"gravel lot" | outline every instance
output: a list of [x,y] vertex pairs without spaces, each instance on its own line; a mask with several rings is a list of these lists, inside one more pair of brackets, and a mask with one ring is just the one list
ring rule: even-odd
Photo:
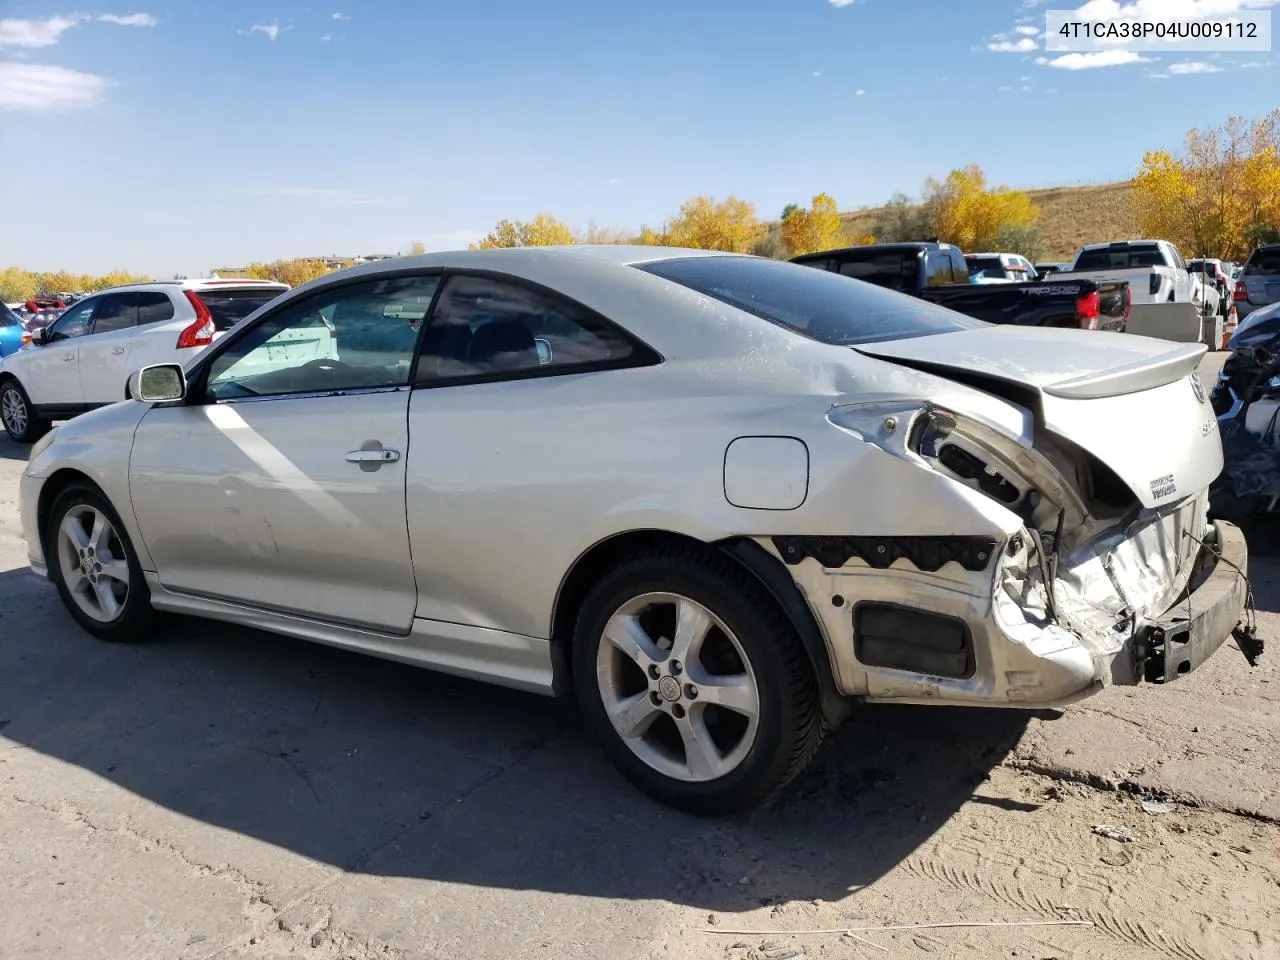
[[[135,646],[107,646],[78,631],[49,585],[27,572],[14,501],[26,450],[0,438],[0,957],[27,958],[642,958],[955,957],[1084,958],[1280,958],[1280,641],[1253,671],[1231,644],[1198,672],[1168,688],[1113,690],[1060,713],[867,707],[830,740],[811,769],[774,807],[735,821],[699,821],[652,805],[624,784],[571,720],[551,702],[307,644],[213,624],[178,622],[166,636]],[[1263,636],[1278,637],[1280,592],[1275,528],[1249,532],[1256,552],[1251,564]],[[908,924],[1080,920],[1093,925],[942,928],[861,933],[885,951],[839,935],[789,935],[790,931]],[[1144,793],[1176,801],[1166,813],[1143,810]],[[1117,828],[1126,841],[1099,835],[1098,827]]]

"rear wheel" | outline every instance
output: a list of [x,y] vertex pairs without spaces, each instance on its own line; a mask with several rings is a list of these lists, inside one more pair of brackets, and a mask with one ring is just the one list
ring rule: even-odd
[[11,439],[20,443],[32,443],[49,431],[50,424],[37,416],[25,391],[17,380],[11,377],[0,382],[0,420]]
[[621,771],[644,792],[665,803],[697,814],[718,815],[743,810],[768,798],[802,770],[817,749],[824,731],[813,672],[793,627],[756,581],[726,558],[680,547],[647,553],[621,564],[601,580],[584,602],[574,639],[574,680],[579,703],[587,723]]
[[90,486],[77,484],[69,487],[57,496],[49,513],[44,537],[50,574],[68,611],[85,630],[103,639],[115,641],[140,640],[155,621],[148,588],[134,549],[116,512],[102,495]]

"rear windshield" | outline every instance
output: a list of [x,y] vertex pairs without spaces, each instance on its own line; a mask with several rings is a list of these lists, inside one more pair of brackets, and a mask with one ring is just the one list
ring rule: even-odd
[[1140,244],[1083,251],[1074,267],[1076,271],[1127,269],[1167,265],[1159,248],[1153,244]]
[[972,276],[988,270],[993,270],[1002,273],[1007,269],[999,258],[995,257],[981,258],[983,257],[967,257],[966,261],[970,275]]
[[760,258],[725,256],[669,260],[641,265],[637,268],[664,278],[785,327],[822,343],[845,345],[918,337],[983,327],[987,324],[913,297],[811,267]]
[[1280,247],[1275,249],[1259,250],[1255,251],[1243,269],[1243,275],[1280,275]]
[[917,249],[899,250],[880,250],[871,249],[864,251],[842,253],[836,260],[840,274],[893,290],[913,294],[919,285],[921,251]]
[[198,295],[208,308],[214,319],[215,327],[218,331],[226,331],[259,308],[282,294],[285,290],[254,288],[217,287],[198,291]]

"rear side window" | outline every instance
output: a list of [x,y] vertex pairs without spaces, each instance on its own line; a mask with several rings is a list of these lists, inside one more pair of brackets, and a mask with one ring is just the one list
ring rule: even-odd
[[950,259],[944,251],[928,251],[926,258],[926,286],[940,286],[952,284],[952,277]]
[[[496,278],[459,275],[448,279],[430,320],[417,379],[418,385],[481,378],[525,377],[628,366],[651,359],[643,349],[602,318],[579,305],[556,296]],[[818,275],[818,271],[795,266],[797,270]]]
[[165,321],[172,319],[175,313],[173,305],[168,295],[162,292],[143,292],[135,295],[137,299],[138,313],[138,326]]
[[218,287],[202,289],[195,292],[208,308],[218,331],[227,331],[262,306],[272,301],[286,291],[275,289],[256,287]]
[[109,333],[134,327],[137,322],[136,294],[108,294],[103,297],[93,319],[92,333],[97,334]]
[[980,328],[987,324],[927,302],[866,283],[851,283],[848,278],[781,262],[744,257],[724,256],[671,260],[641,265],[638,269],[657,275],[824,343],[846,345],[917,337]]
[[916,293],[919,281],[920,262],[922,255],[920,249],[861,252],[845,255],[840,258],[838,270],[840,274],[893,290],[908,293]]
[[1267,275],[1280,275],[1280,248],[1259,249],[1253,253],[1244,267],[1243,274],[1248,276]]

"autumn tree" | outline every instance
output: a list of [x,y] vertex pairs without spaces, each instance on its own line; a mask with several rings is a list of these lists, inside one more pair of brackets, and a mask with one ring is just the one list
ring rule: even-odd
[[501,220],[490,233],[477,244],[472,244],[469,249],[487,249],[574,244],[575,240],[572,230],[565,224],[548,214],[539,214],[531,221],[521,221]]
[[278,260],[267,263],[253,262],[242,272],[245,277],[253,279],[273,280],[294,287],[327,274],[331,271],[323,260],[302,258],[295,258],[287,260]]
[[766,234],[753,246],[751,251],[754,255],[779,260],[783,260],[788,258],[789,251],[783,237],[780,227],[775,226],[769,228]]
[[1181,156],[1160,150],[1147,153],[1134,183],[1135,207],[1143,233],[1175,242],[1189,256],[1209,256],[1243,260],[1260,238],[1280,228],[1280,107],[1253,123],[1233,116],[1220,127],[1208,130],[1190,129]]
[[924,184],[925,207],[930,217],[933,235],[940,241],[954,244],[965,250],[991,249],[997,247],[997,236],[1001,230],[1031,228],[1039,218],[1039,211],[1027,193],[1002,186],[988,190],[983,172],[977,164],[961,169],[952,170],[943,182],[930,179]]
[[904,193],[896,193],[885,206],[879,211],[874,220],[873,233],[883,243],[896,243],[928,240],[932,235],[932,227],[928,210],[924,206],[915,203]]
[[824,192],[813,196],[810,209],[792,206],[781,221],[781,233],[783,241],[792,256],[832,249],[841,246],[844,236],[844,228],[835,200]]
[[748,253],[767,232],[767,227],[758,220],[755,205],[732,196],[719,203],[707,196],[697,196],[685,202],[676,217],[671,220],[660,233],[645,228],[640,242],[690,248],[742,253]]
[[420,241],[415,240],[410,243],[407,255],[414,256],[419,256],[426,253],[426,249],[425,244]]

